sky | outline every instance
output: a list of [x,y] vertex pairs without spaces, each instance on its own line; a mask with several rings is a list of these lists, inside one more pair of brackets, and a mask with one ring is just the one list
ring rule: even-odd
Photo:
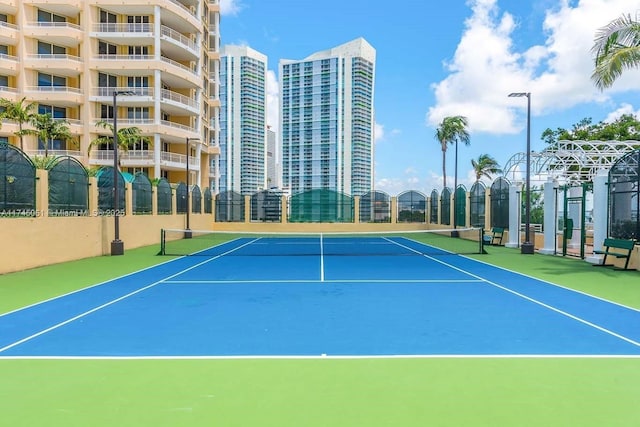
[[[312,1],[290,0],[221,0],[220,44],[246,45],[268,56],[268,123],[277,131],[279,110],[278,95],[278,64],[281,59],[301,60],[314,53],[363,37],[377,50],[374,97],[375,117],[375,165],[374,188],[394,196],[406,190],[416,190],[428,194],[442,190],[442,152],[435,136],[436,128],[444,117],[462,115],[469,120],[470,145],[458,145],[458,183],[470,188],[475,180],[470,160],[489,153],[504,168],[516,154],[526,152],[527,130],[527,98],[507,97],[511,92],[529,92],[531,102],[531,149],[538,152],[546,148],[540,137],[545,129],[570,128],[585,117],[595,122],[614,120],[622,114],[640,115],[640,69],[629,69],[608,89],[600,91],[592,84],[593,56],[591,52],[596,32],[623,13],[640,17],[640,4],[629,0],[451,0],[444,2],[420,0],[334,0]],[[446,154],[447,186],[454,187],[455,147],[450,146]]]

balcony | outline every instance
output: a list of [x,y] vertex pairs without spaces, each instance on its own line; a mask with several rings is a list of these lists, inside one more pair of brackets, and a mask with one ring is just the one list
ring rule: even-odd
[[91,36],[109,42],[116,44],[137,45],[149,45],[153,44],[154,34],[154,25],[147,23],[99,23],[93,25]]
[[17,95],[18,93],[17,88],[14,88],[6,86],[0,86],[0,98],[3,98],[8,99],[15,102],[17,99]]
[[[186,169],[186,155],[177,153],[167,152],[161,152],[161,164],[165,169],[184,170]],[[200,171],[200,159],[192,156],[189,159],[189,169],[193,171]]]
[[164,54],[173,58],[181,60],[196,60],[199,56],[199,48],[192,39],[173,29],[162,24],[161,29],[161,47]]
[[22,3],[40,8],[54,13],[60,15],[71,17],[79,14],[82,8],[81,6],[82,0],[66,0],[62,1],[40,0],[23,0]]
[[[129,151],[119,151],[120,165],[126,167],[155,167],[154,150],[131,150]],[[167,152],[160,152],[160,165],[166,169],[181,170],[186,170],[186,155],[177,153]],[[113,165],[113,150],[92,150],[89,157],[89,163],[92,165]],[[200,158],[189,157],[189,166],[190,170],[196,171],[200,170]]]
[[162,80],[167,83],[168,86],[179,87],[185,87],[185,82],[190,82],[189,86],[195,88],[201,86],[201,80],[199,74],[197,73],[195,65],[193,67],[182,64],[172,59],[162,56],[161,58],[162,64],[157,68],[160,68],[162,72]]
[[198,115],[200,113],[198,104],[196,100],[192,98],[166,89],[162,89],[161,96],[161,101],[163,110],[170,114],[180,115],[184,115],[186,109],[194,115]]
[[71,77],[79,75],[82,71],[82,66],[83,62],[81,58],[77,56],[64,54],[27,54],[24,66],[26,68],[42,71],[61,76]]
[[25,91],[29,99],[33,99],[40,103],[50,103],[57,106],[76,106],[83,103],[83,91],[78,88],[66,86],[28,86]]
[[197,8],[193,7],[194,8],[189,7],[182,2],[177,0],[169,0],[163,4],[161,11],[162,17],[162,23],[180,31],[187,33],[195,31],[202,31],[202,22],[197,14]]
[[105,104],[111,104],[113,101],[113,93],[116,91],[120,92],[129,91],[134,93],[130,95],[123,95],[118,97],[118,105],[123,106],[130,106],[149,105],[153,103],[154,89],[149,87],[99,87],[93,89],[90,97],[90,101],[95,102],[99,102]]
[[[69,156],[81,161],[85,157],[81,151],[71,150],[55,150],[49,149],[47,152],[49,157],[60,157]],[[45,150],[43,149],[41,150],[25,150],[25,152],[28,156],[32,158],[38,156],[45,157]]]
[[31,21],[26,24],[24,31],[24,36],[44,40],[61,46],[74,47],[78,46],[83,37],[82,28],[78,25],[66,22],[45,22]]
[[13,76],[17,75],[20,68],[17,56],[2,54],[0,54],[0,74],[5,75],[9,75]]
[[0,43],[6,45],[17,45],[19,38],[19,34],[18,27],[13,24],[1,21],[0,22]]

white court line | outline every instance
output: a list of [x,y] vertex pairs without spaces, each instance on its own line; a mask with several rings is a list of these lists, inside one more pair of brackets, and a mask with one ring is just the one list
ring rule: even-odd
[[[640,342],[636,341],[598,325],[589,321],[547,304],[501,285],[464,270],[460,268],[425,254],[421,254],[425,257],[469,276],[482,280],[488,284],[520,297],[548,309],[570,318],[591,327],[634,345],[640,348]],[[419,253],[420,252],[400,243],[394,242],[400,246]]]
[[352,279],[342,280],[338,279],[324,280],[311,280],[307,279],[303,280],[287,279],[289,280],[165,280],[166,284],[247,284],[298,283],[374,283],[387,283],[391,284],[400,283],[483,283],[486,281],[479,279],[454,279],[450,280],[426,279],[399,279],[401,280],[389,279],[380,280],[376,279]]
[[394,355],[237,355],[233,356],[213,355],[201,355],[147,356],[0,356],[0,363],[4,360],[129,360],[284,360],[288,359],[299,360],[312,359],[329,360],[352,359],[356,360],[361,359],[640,359],[640,355],[630,354],[613,355],[609,354],[596,355],[588,354],[499,354],[398,354]]
[[0,349],[0,353],[21,344],[31,340],[37,337],[54,330],[97,311],[114,304],[141,292],[156,286],[162,283],[166,280],[175,277],[200,266],[210,262],[235,251],[253,242],[251,241],[214,257],[203,261],[180,271],[136,290],[82,313],[29,336],[1,348]]

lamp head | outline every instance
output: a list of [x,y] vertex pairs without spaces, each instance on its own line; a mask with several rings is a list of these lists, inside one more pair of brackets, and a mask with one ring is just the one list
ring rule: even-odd
[[530,93],[528,92],[516,92],[508,94],[508,97],[529,97],[530,95]]

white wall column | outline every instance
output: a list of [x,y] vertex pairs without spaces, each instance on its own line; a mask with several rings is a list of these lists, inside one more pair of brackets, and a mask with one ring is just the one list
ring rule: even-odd
[[[607,236],[608,216],[608,173],[605,171],[600,171],[593,181],[593,251],[602,249],[604,240]],[[602,264],[602,256],[593,254],[585,258],[586,261],[593,264]]]
[[544,183],[544,240],[543,248],[539,250],[539,253],[544,254],[555,254],[557,244],[556,223],[557,204],[556,195],[557,183],[550,177],[547,182]]
[[521,196],[520,185],[517,186],[512,184],[509,188],[509,226],[508,241],[505,245],[506,247],[515,248],[520,247],[520,224]]

